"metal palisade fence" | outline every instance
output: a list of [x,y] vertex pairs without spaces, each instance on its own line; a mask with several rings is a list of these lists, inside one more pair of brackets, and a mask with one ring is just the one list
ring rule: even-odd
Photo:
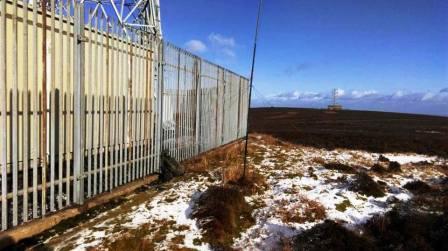
[[40,1],[0,0],[0,200],[1,230],[5,230],[36,218],[40,218],[74,204],[82,205],[86,200],[125,184],[159,172],[161,151],[165,150],[178,160],[183,160],[243,137],[247,129],[246,119],[248,115],[248,83],[247,79],[141,31],[127,29],[108,17],[86,10],[80,1],[63,1],[47,0],[47,6],[42,6]]

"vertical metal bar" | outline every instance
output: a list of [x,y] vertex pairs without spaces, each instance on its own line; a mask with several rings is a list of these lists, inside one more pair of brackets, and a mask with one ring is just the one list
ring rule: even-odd
[[89,72],[88,77],[89,77],[87,85],[88,85],[89,92],[87,105],[89,112],[86,120],[88,125],[86,129],[87,136],[86,145],[87,143],[88,152],[87,171],[88,169],[87,184],[87,197],[91,198],[92,194],[92,155],[94,154],[93,149],[93,137],[94,133],[92,124],[94,120],[94,88],[93,73],[95,65],[93,63],[93,44],[92,40],[94,39],[93,33],[94,29],[92,21],[93,21],[93,13],[89,11],[89,17],[90,23],[89,21],[88,55],[89,59],[87,68]]
[[[151,165],[152,158],[151,153],[152,146],[151,141],[151,131],[152,127],[151,110],[152,110],[151,103],[151,99],[152,101],[151,95],[152,81],[150,81],[151,77],[151,63],[150,61],[151,53],[147,46],[145,49],[145,85],[146,89],[145,92],[146,96],[145,101],[146,118],[145,122],[146,144],[146,159],[147,157],[146,163],[145,176],[150,173]],[[150,42],[148,39],[145,44]]]
[[138,48],[138,56],[137,60],[138,64],[137,66],[138,86],[138,96],[139,94],[138,103],[138,119],[137,130],[138,136],[137,153],[139,161],[138,162],[138,177],[141,178],[142,176],[142,163],[143,165],[141,152],[142,144],[142,132],[141,134],[142,127],[141,123],[142,119],[142,93],[145,93],[141,91],[142,87],[142,71],[143,73],[141,66],[142,66],[141,55],[141,48]]
[[135,118],[133,130],[134,136],[134,143],[133,147],[134,151],[134,178],[138,178],[140,169],[139,152],[140,141],[139,134],[140,109],[140,95],[139,84],[140,78],[139,69],[140,71],[139,64],[140,60],[139,59],[139,50],[138,46],[135,46],[135,69],[133,74],[135,77],[135,82],[133,87],[134,91],[134,93],[133,97],[135,101],[134,106],[134,120]]
[[133,181],[136,177],[136,171],[137,167],[136,158],[137,160],[136,151],[137,139],[136,139],[137,117],[137,112],[136,114],[137,106],[137,88],[138,80],[136,77],[137,61],[136,57],[134,61],[135,54],[136,55],[137,55],[137,51],[135,50],[131,39],[130,45],[132,50],[131,57],[131,69],[130,73],[133,79],[131,86],[130,84],[131,92],[131,103],[132,101],[131,107],[132,111],[131,128],[132,156],[132,179]]
[[7,99],[7,94],[6,63],[7,65],[6,58],[6,1],[1,1],[0,4],[0,72],[0,110],[1,114],[0,129],[0,151],[1,177],[2,205],[1,218],[2,216],[1,222],[2,230],[6,230],[8,226],[7,225],[8,212],[7,201],[7,105],[6,107]]
[[23,70],[23,128],[23,145],[22,149],[23,153],[23,199],[22,218],[24,222],[28,221],[28,175],[30,155],[29,148],[30,150],[29,129],[30,118],[29,103],[28,78],[28,1],[24,0],[22,9],[23,13],[22,15],[23,17],[23,61],[24,65]]
[[115,174],[114,173],[115,167],[114,163],[115,147],[115,116],[114,87],[114,51],[113,44],[114,46],[113,34],[113,30],[112,21],[109,24],[109,32],[108,37],[109,35],[111,40],[109,44],[110,71],[109,76],[110,74],[109,83],[110,86],[109,91],[109,126],[110,130],[109,141],[109,150],[110,148],[109,157],[109,167],[110,165],[109,172],[109,191],[114,187],[113,183]]
[[178,74],[177,77],[176,99],[175,114],[175,140],[175,156],[174,156],[178,161],[179,159],[179,134],[180,130],[179,117],[180,103],[179,105],[180,99],[180,69],[181,55],[180,50],[176,50],[178,54],[177,69]]
[[157,107],[155,102],[155,98],[154,94],[155,92],[154,88],[155,88],[156,71],[155,56],[154,58],[155,52],[154,47],[155,41],[151,41],[151,50],[149,53],[149,60],[148,64],[149,71],[148,75],[149,79],[149,102],[150,124],[149,128],[150,132],[149,135],[150,137],[149,144],[150,166],[149,173],[154,173],[155,161],[156,161],[155,156],[155,145],[157,142],[155,139],[155,127],[156,129],[155,112]]
[[42,105],[41,128],[41,164],[42,172],[41,177],[42,181],[41,202],[41,211],[43,217],[46,213],[46,189],[47,155],[47,111],[47,77],[46,79],[47,71],[47,50],[46,35],[47,23],[46,12],[47,0],[42,0],[42,14],[41,12],[42,20],[42,74],[41,107]]
[[50,129],[51,130],[50,135],[50,211],[55,211],[55,175],[56,153],[56,113],[55,115],[56,108],[55,83],[56,85],[55,76],[56,76],[55,71],[55,51],[56,53],[55,46],[55,0],[50,0],[51,10],[51,39],[51,65],[50,69],[51,75],[51,88],[50,92],[51,98],[50,105],[51,103],[50,114],[50,118],[51,122]]
[[131,161],[130,180],[134,180],[135,178],[135,128],[134,130],[135,124],[135,105],[136,103],[134,99],[135,99],[135,92],[134,83],[135,79],[133,79],[135,67],[134,66],[134,53],[135,53],[133,49],[132,41],[133,40],[129,39],[128,44],[130,50],[129,57],[130,61],[129,62],[129,66],[130,68],[128,73],[129,83],[129,87],[128,85],[129,90],[130,108],[131,109],[130,114],[130,124],[129,128],[130,148],[132,148],[132,155],[128,157],[130,157]]
[[130,128],[129,124],[131,116],[129,109],[129,97],[131,93],[130,88],[132,82],[131,77],[132,54],[132,50],[126,37],[123,42],[124,44],[123,50],[124,49],[128,50],[122,52],[126,54],[124,58],[126,61],[124,66],[125,70],[125,110],[124,131],[125,135],[124,136],[125,140],[124,147],[125,154],[124,159],[125,164],[124,169],[124,183],[127,183],[130,179],[129,168],[129,160],[130,156],[128,156],[130,145]]
[[71,126],[72,126],[70,118],[71,116],[71,95],[72,90],[71,67],[71,47],[70,43],[71,25],[71,1],[67,1],[67,11],[66,34],[66,62],[65,66],[66,72],[67,90],[64,96],[65,114],[65,148],[66,170],[66,206],[70,205],[71,201],[71,187],[70,189],[71,181]]
[[[181,140],[184,141],[186,121],[185,122],[186,117],[185,102],[188,85],[187,87],[187,65],[187,56],[188,55],[184,54],[184,59],[183,76],[182,87],[183,85],[182,92],[182,97],[181,95],[182,100],[181,102],[183,103],[181,107],[181,122],[180,120],[181,125],[181,129],[180,133],[181,137]],[[181,160],[183,160],[185,153],[185,143],[181,141],[182,145],[180,159]]]
[[157,159],[156,164],[157,171],[159,171],[161,162],[160,161],[160,156],[162,148],[163,132],[163,117],[164,113],[163,106],[164,99],[163,95],[164,85],[164,46],[164,42],[159,40],[157,47],[158,54],[157,60],[158,58],[158,64],[157,68],[158,70],[158,75],[157,92],[158,90],[157,99],[157,104],[158,102],[157,109],[158,109],[157,116],[158,116],[157,121],[158,121],[156,127],[157,131],[156,140],[156,152],[155,154]]
[[238,88],[238,101],[237,116],[238,114],[237,121],[237,133],[236,137],[239,138],[240,134],[240,125],[241,101],[241,88],[242,84],[241,77],[239,77]]
[[119,97],[119,109],[120,113],[119,120],[119,147],[120,157],[119,164],[120,162],[119,173],[119,185],[123,184],[124,174],[123,170],[126,164],[124,156],[124,145],[125,141],[124,136],[125,135],[124,131],[125,119],[126,121],[124,106],[124,101],[125,101],[123,92],[123,88],[125,85],[126,79],[124,67],[124,55],[123,51],[124,45],[123,41],[121,40],[122,32],[121,26],[118,26],[119,31],[117,33],[118,41],[118,53],[119,51],[118,60],[118,72],[120,72],[117,85],[118,89]]
[[[257,44],[259,28],[260,18],[262,12],[263,0],[260,0],[257,18],[255,35],[254,42],[253,54],[251,70],[250,78],[250,82],[248,98],[248,111],[249,111],[251,103],[251,97],[253,81],[254,73],[255,62],[256,58]],[[245,177],[247,162],[248,141],[248,130],[246,130],[245,141],[244,161],[244,165],[243,178]],[[247,115],[246,122],[247,125],[249,120],[248,116]]]
[[74,133],[73,135],[74,139],[74,149],[73,147],[74,157],[74,202],[80,204],[84,202],[83,176],[84,174],[84,151],[85,147],[84,143],[85,137],[85,123],[84,94],[85,96],[84,81],[84,73],[85,69],[84,60],[84,14],[84,7],[83,3],[75,3],[75,14],[74,59],[74,67],[73,71],[74,75]]
[[18,164],[19,160],[18,137],[18,131],[19,127],[18,120],[18,68],[18,58],[17,45],[18,41],[17,34],[18,33],[17,28],[17,0],[13,0],[12,29],[12,66],[11,64],[12,82],[13,89],[12,92],[12,108],[11,106],[12,114],[12,184],[13,202],[12,223],[15,227],[18,223]]
[[[37,50],[38,52],[37,25],[38,20],[37,11],[37,1],[33,1],[33,32],[32,37],[33,53],[32,57],[33,71],[32,86],[33,108],[32,106],[33,114],[33,128],[39,128],[39,117],[38,113],[39,107],[38,79],[38,61]],[[37,209],[38,211],[38,177],[39,155],[39,130],[32,130],[33,136],[33,141],[31,147],[31,152],[33,159],[33,219],[38,217]]]
[[200,150],[200,140],[201,130],[200,126],[201,116],[201,87],[201,65],[202,61],[199,59],[197,59],[196,62],[197,67],[196,68],[196,108],[195,129],[195,154],[199,154]]
[[98,82],[99,88],[98,86],[99,92],[99,126],[98,130],[99,136],[99,193],[103,192],[104,185],[103,181],[104,161],[103,157],[104,153],[104,68],[103,66],[104,62],[103,47],[104,49],[103,38],[103,32],[102,30],[104,26],[104,14],[101,14],[99,27],[98,32],[100,32],[99,51],[99,73],[98,71],[100,81]]
[[215,135],[217,135],[213,138],[215,138],[215,143],[214,145],[215,147],[218,146],[218,142],[219,136],[218,137],[219,128],[218,130],[219,120],[219,86],[219,67],[215,67],[217,68],[217,78],[216,95],[216,126]]
[[30,149],[29,130],[30,126],[29,113],[29,99],[28,66],[28,2],[25,0],[22,7],[23,13],[23,65],[24,63],[23,70],[24,93],[23,98],[23,210],[22,208],[23,215],[22,217],[24,222],[28,221],[28,179],[30,154],[29,149]]
[[[58,70],[58,76],[60,91],[59,89],[58,101],[59,113],[58,118],[59,122],[58,137],[59,141],[58,166],[59,170],[58,184],[58,207],[60,210],[63,206],[63,173],[64,151],[64,128],[65,128],[63,116],[63,111],[62,107],[64,94],[64,90],[63,71],[64,67],[60,67]],[[58,1],[59,17],[59,23],[58,27],[59,33],[59,44],[60,42],[59,51],[59,63],[62,64],[63,60],[63,50],[64,46],[63,41],[63,18],[62,1]]]
[[188,124],[187,125],[188,114],[187,110],[188,104],[188,94],[189,84],[187,80],[187,58],[188,60],[187,54],[185,54],[184,69],[184,80],[183,78],[184,84],[183,83],[184,88],[183,103],[182,112],[183,116],[182,123],[183,121],[182,130],[183,152],[182,156],[182,160],[185,159],[186,155],[187,146],[185,141],[186,131]]
[[104,125],[103,125],[105,145],[104,148],[104,177],[104,185],[105,191],[109,190],[109,181],[108,183],[109,176],[109,172],[110,168],[109,163],[110,141],[109,134],[110,136],[110,128],[109,124],[110,108],[109,90],[110,80],[110,54],[109,47],[110,49],[109,38],[109,30],[110,26],[108,25],[108,21],[107,17],[104,19],[105,23],[104,35],[106,39],[105,44],[105,73],[106,79],[103,83],[105,90],[103,101],[105,103],[103,108],[104,112]]
[[[145,74],[144,59],[143,48],[140,44],[140,65],[139,69],[140,79],[140,96],[141,94],[140,103],[140,127],[139,131],[140,135],[140,146],[139,150],[140,158],[140,178],[144,177],[145,159],[144,151],[143,151],[145,144],[145,135],[144,133],[145,129],[144,125],[145,115],[145,100],[146,94],[144,86],[144,72]],[[141,34],[139,35],[139,39],[142,39]]]
[[[116,90],[117,86],[117,79],[118,79],[117,75],[118,71],[117,62],[117,45],[116,41],[117,41],[114,37],[117,33],[115,22],[113,19],[111,22],[112,27],[111,28],[112,32],[111,37],[112,35],[112,52],[111,63],[112,69],[111,74],[112,72],[111,83],[111,96],[113,100],[113,112],[112,116],[113,135],[111,161],[111,166],[113,167],[114,175],[113,173],[114,179],[114,187],[118,186],[118,154],[117,149],[118,151],[117,142],[118,144],[117,135],[118,115],[117,98],[117,94]],[[111,180],[111,188],[112,186],[112,178]]]
[[99,66],[101,63],[99,60],[99,46],[100,48],[99,39],[99,17],[97,13],[95,13],[95,18],[94,18],[95,22],[96,30],[94,26],[95,36],[94,40],[95,46],[95,53],[91,54],[94,56],[94,63],[93,67],[94,67],[97,73],[96,75],[95,94],[93,94],[92,108],[93,116],[93,131],[92,133],[94,138],[93,142],[94,146],[94,150],[93,152],[94,156],[93,167],[93,195],[97,195],[98,185],[98,167],[99,145],[98,141],[99,137],[99,128],[100,130],[99,121],[99,117],[98,110],[100,98],[99,90],[100,83],[100,70]]

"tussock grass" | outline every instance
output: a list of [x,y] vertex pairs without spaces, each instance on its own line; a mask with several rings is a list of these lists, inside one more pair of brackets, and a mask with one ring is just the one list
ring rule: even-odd
[[368,239],[357,234],[345,228],[339,224],[333,221],[326,221],[323,223],[319,224],[297,236],[294,240],[294,250],[314,251],[329,250],[375,250],[372,244]]
[[418,194],[430,192],[432,191],[432,189],[429,185],[424,182],[419,180],[415,180],[407,183],[402,187],[410,191],[415,194]]
[[448,215],[446,212],[441,215],[416,212],[411,213],[402,211],[396,208],[382,216],[378,215],[369,220],[364,227],[366,233],[374,238],[376,246],[378,250],[448,250]]
[[203,239],[201,240],[210,244],[213,249],[225,249],[231,245],[234,238],[238,236],[240,232],[254,224],[254,220],[251,215],[252,209],[250,205],[245,201],[243,193],[239,190],[233,187],[227,186],[212,186],[199,197],[195,203],[191,217],[197,219],[199,227],[204,231]]
[[355,177],[349,188],[352,191],[354,191],[367,196],[380,197],[384,196],[385,195],[384,190],[385,189],[381,186],[371,178],[368,174],[364,172],[359,172]]
[[291,202],[286,200],[281,200],[278,204],[278,209],[279,207],[278,213],[283,221],[284,222],[291,222],[300,223],[313,222],[324,219],[326,217],[326,213],[325,209],[319,202],[309,199],[304,196],[299,196],[298,201],[291,204]]
[[345,164],[334,162],[330,163],[326,163],[323,165],[326,169],[340,171],[340,172],[349,173],[356,173],[356,170],[351,166]]

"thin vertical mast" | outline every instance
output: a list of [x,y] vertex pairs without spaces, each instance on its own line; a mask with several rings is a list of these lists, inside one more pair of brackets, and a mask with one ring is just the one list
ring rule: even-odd
[[[257,44],[259,29],[259,25],[261,14],[262,7],[263,3],[263,0],[260,0],[259,5],[257,18],[255,35],[254,42],[253,53],[251,70],[250,79],[249,95],[248,110],[250,110],[251,102],[251,96],[253,84],[254,70],[255,63],[256,57]],[[244,164],[243,177],[244,179],[246,173],[247,159],[248,141],[249,125],[249,111],[246,120],[247,118],[247,124],[245,140],[244,159]]]

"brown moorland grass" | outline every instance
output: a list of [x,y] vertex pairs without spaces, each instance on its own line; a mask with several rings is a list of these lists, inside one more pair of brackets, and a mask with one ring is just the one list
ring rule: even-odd
[[375,250],[372,244],[368,239],[357,234],[347,229],[335,222],[326,220],[324,223],[319,224],[312,228],[295,237],[293,250],[303,251],[339,250]]
[[291,204],[291,202],[286,200],[281,200],[278,204],[279,209],[278,213],[283,221],[284,222],[291,222],[300,223],[313,222],[324,219],[326,217],[326,213],[325,209],[319,202],[311,200],[303,196],[299,196],[298,201]]
[[375,244],[379,250],[448,250],[448,212],[441,215],[435,214],[416,212],[411,213],[407,212],[402,212],[400,209],[396,208],[382,216],[376,216],[371,219],[365,224],[364,228],[367,234],[371,236],[375,240]]
[[238,236],[240,232],[254,224],[254,220],[251,215],[252,209],[250,205],[245,201],[243,193],[238,189],[228,186],[213,186],[204,192],[195,202],[191,216],[193,219],[197,219],[198,225],[204,232],[202,241],[209,243],[213,249],[226,250],[231,246],[233,239]]
[[432,188],[428,184],[424,182],[419,180],[415,180],[407,183],[402,187],[410,191],[414,194],[426,193],[432,191]]
[[[413,152],[431,155],[448,156],[448,117],[427,116],[407,114],[376,112],[346,110],[331,114],[327,113],[326,110],[293,108],[252,108],[249,113],[250,131],[272,135],[278,138],[291,143],[320,148],[333,149],[340,148],[372,151],[373,152]],[[424,133],[424,131],[437,131],[437,134]]]
[[356,171],[352,166],[336,162],[331,162],[333,163],[326,163],[323,165],[326,169],[340,171],[346,173],[356,173]]
[[369,196],[377,197],[381,197],[385,195],[384,190],[384,188],[372,179],[368,174],[364,172],[359,172],[355,177],[355,178],[350,185],[349,189],[352,191],[357,192],[364,195]]

